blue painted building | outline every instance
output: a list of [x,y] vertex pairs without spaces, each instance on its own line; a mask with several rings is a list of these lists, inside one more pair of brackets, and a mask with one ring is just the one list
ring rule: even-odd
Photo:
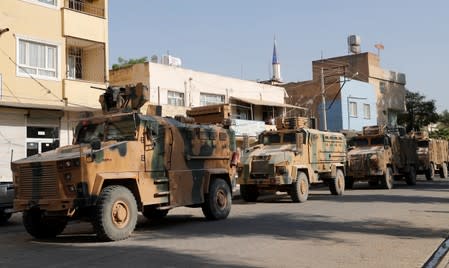
[[[327,129],[330,131],[350,130],[361,131],[364,126],[377,124],[376,92],[374,85],[356,80],[348,80],[348,78],[340,77],[340,90],[337,96],[329,99],[329,94],[326,99],[327,115]],[[322,104],[320,103],[317,110],[320,120],[320,129],[324,129],[324,122],[322,112]]]

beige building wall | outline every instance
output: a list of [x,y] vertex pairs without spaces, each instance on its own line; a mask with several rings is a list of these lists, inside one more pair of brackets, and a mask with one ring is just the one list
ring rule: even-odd
[[[266,101],[283,104],[284,102],[285,92],[284,88],[255,82],[186,69],[180,67],[148,62],[146,63],[138,64],[125,68],[110,71],[110,83],[119,85],[134,84],[141,82],[149,86],[150,92],[150,104],[163,105],[163,116],[173,116],[177,114],[185,114],[185,110],[194,107],[201,106],[201,94],[205,94],[218,95],[223,97],[225,103],[229,102],[229,97],[235,97],[249,100],[262,101]],[[178,93],[183,95],[184,106],[176,106],[168,104],[168,97],[169,91]]]
[[[11,156],[16,160],[25,157],[30,150],[30,144],[34,143],[45,148],[43,142],[52,142],[52,138],[30,137],[29,128],[43,128],[38,133],[42,133],[49,129],[54,129],[58,131],[56,140],[62,145],[72,143],[72,130],[75,120],[85,111],[93,111],[100,108],[98,101],[101,91],[91,88],[93,86],[105,88],[108,77],[108,0],[85,1],[75,6],[72,1],[56,0],[54,6],[47,1],[31,0],[1,0],[0,5],[0,29],[10,28],[8,32],[3,33],[0,37],[0,112],[1,116],[0,125],[0,181],[12,179],[9,168]],[[69,70],[69,49],[75,47],[82,49],[80,77],[71,77]],[[26,53],[30,55],[32,50],[35,56],[44,53],[54,56],[56,67],[54,76],[44,76],[34,72],[54,72],[48,64],[52,59],[44,56],[46,66],[30,63],[31,59],[36,61],[37,57],[24,57]],[[30,68],[25,73],[23,66]],[[24,58],[28,61],[26,66],[23,62]],[[56,50],[55,55],[50,51]]]

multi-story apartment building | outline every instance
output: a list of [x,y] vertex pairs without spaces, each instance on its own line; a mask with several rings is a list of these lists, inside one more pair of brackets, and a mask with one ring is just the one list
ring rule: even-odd
[[92,87],[105,88],[108,77],[108,0],[1,0],[0,5],[0,29],[3,33],[0,38],[0,180],[11,180],[10,161],[49,150],[60,145],[70,144],[72,140],[72,123],[84,113],[100,107],[98,101],[101,91]]

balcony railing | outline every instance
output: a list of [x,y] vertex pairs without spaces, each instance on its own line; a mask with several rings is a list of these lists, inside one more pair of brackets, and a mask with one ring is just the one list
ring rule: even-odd
[[66,8],[74,10],[88,14],[100,17],[104,17],[105,15],[104,8],[96,5],[79,0],[65,0],[65,6]]

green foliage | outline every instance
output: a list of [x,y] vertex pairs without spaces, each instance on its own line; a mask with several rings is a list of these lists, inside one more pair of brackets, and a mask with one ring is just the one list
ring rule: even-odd
[[148,61],[148,57],[145,57],[147,56],[135,59],[132,58],[127,60],[121,57],[118,57],[118,63],[113,64],[112,67],[113,70],[126,67],[131,66],[135,64],[147,62]]
[[430,133],[430,137],[435,138],[441,138],[448,139],[449,141],[449,112],[446,110],[444,110],[439,116],[438,125],[437,130]]
[[406,95],[406,107],[407,113],[403,114],[398,117],[398,123],[405,126],[408,132],[415,130],[420,130],[431,123],[435,123],[439,120],[439,116],[436,112],[435,100],[426,100],[426,97],[417,92],[412,92],[407,90]]

